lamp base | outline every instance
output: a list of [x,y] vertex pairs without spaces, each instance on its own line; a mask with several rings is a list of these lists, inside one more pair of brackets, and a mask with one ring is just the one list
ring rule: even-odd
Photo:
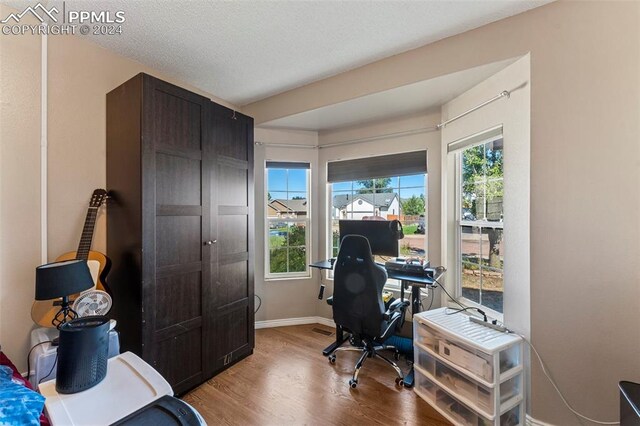
[[77,312],[72,309],[70,303],[68,296],[63,296],[60,305],[61,307],[54,317],[52,321],[52,325],[59,329],[63,324],[72,320],[78,317]]

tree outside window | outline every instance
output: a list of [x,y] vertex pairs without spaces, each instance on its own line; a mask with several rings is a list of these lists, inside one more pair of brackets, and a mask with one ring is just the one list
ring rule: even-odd
[[463,297],[499,312],[503,312],[504,268],[504,255],[503,238],[504,234],[503,211],[504,185],[504,159],[503,140],[498,140],[467,148],[460,153],[461,180],[459,200],[460,210],[459,230],[461,273],[461,288]]
[[[362,220],[399,220],[403,225],[405,237],[400,243],[400,256],[424,259],[426,255],[426,224],[425,220],[426,190],[425,185],[427,175],[423,174],[387,177],[331,183],[332,201],[330,208],[331,222],[331,257],[337,257],[339,247],[339,219]],[[379,255],[377,261],[385,261]]]

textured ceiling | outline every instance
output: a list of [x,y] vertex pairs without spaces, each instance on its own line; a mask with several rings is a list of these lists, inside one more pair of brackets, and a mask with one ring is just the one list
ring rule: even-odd
[[[124,10],[126,18],[121,36],[87,36],[99,44],[238,105],[242,105],[450,36],[517,14],[549,2],[549,0],[399,1],[274,1],[132,0],[66,0],[66,10]],[[62,0],[49,0],[48,4],[62,8]],[[13,6],[20,1],[9,1]]]

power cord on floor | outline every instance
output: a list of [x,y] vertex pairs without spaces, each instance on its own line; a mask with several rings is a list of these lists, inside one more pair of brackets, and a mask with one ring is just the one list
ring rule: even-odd
[[[580,418],[596,424],[607,425],[618,425],[621,423],[619,422],[599,421],[588,417],[580,413],[573,408],[566,399],[553,379],[547,369],[539,353],[532,343],[523,335],[514,332],[505,327],[506,332],[520,336],[523,340],[532,350],[536,356],[545,376],[549,381],[564,404],[571,412]],[[461,308],[449,314],[454,314],[471,310],[475,310],[483,315],[485,322],[487,322],[487,317],[484,312],[477,308],[464,306],[459,301],[452,297],[442,284],[440,284],[438,280],[434,278],[434,282],[442,289],[451,300],[459,305]],[[495,324],[499,322],[495,320],[491,322]],[[501,322],[500,324],[504,326]]]
[[555,382],[552,378],[545,365],[539,353],[533,344],[524,336],[520,334],[507,329],[508,333],[516,334],[522,338],[532,350],[538,360],[539,363],[545,376],[549,381],[564,404],[571,412],[580,418],[589,421],[593,423],[604,425],[618,425],[621,423],[619,422],[599,421],[588,417],[580,413],[573,408],[566,399]]

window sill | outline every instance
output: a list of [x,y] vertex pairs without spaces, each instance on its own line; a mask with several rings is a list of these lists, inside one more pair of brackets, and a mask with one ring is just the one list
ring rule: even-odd
[[[402,284],[400,281],[394,280],[392,281],[388,281],[385,285],[383,290],[400,292],[402,288]],[[408,293],[411,293],[411,289],[408,289]],[[404,292],[407,293],[407,291]],[[392,282],[395,281],[397,282]]]
[[266,282],[290,281],[299,280],[309,280],[313,278],[312,275],[303,275],[301,276],[294,276],[272,277],[265,277],[264,280]]

